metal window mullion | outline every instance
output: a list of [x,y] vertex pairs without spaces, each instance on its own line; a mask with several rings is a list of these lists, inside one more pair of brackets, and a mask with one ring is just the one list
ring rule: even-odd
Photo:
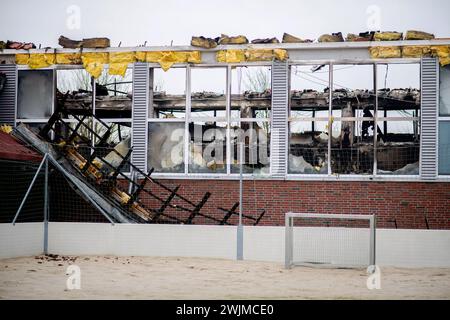
[[[94,77],[91,77],[92,95],[92,114],[95,115],[96,113],[96,81]],[[95,142],[94,140],[95,138],[92,132],[91,131],[90,136],[92,147],[95,147]],[[95,133],[96,124],[96,121],[94,117],[92,117],[92,121],[91,126],[92,124],[92,129]],[[91,155],[94,151],[94,150],[93,148],[91,151]]]
[[378,88],[377,81],[378,77],[377,70],[377,63],[374,63],[373,68],[373,83],[375,96],[374,117],[373,119],[374,123],[374,156],[373,171],[373,175],[377,175],[377,138],[378,132],[377,134],[378,128]]
[[189,132],[189,126],[191,119],[191,69],[190,65],[186,65],[186,75],[185,94],[186,98],[185,115],[185,126],[184,149],[184,159],[185,165],[184,172],[187,176],[189,167],[189,145],[190,141]]
[[226,131],[226,164],[227,174],[228,176],[231,172],[231,117],[231,89],[232,73],[231,66],[227,66],[226,79],[226,124],[227,122]]
[[328,162],[327,160],[328,168],[328,175],[331,175],[331,149],[332,143],[331,145],[332,135],[332,112],[333,84],[333,63],[330,63],[329,66],[329,104],[328,125]]

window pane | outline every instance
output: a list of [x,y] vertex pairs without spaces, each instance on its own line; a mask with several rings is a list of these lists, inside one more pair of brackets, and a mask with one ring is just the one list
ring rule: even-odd
[[328,117],[329,101],[329,65],[321,66],[295,66],[294,64],[291,68],[291,90],[290,113],[290,118],[309,117]]
[[333,68],[333,96],[332,111],[334,117],[353,117],[358,116],[373,117],[374,115],[375,96],[373,90],[374,86],[373,65],[335,65]]
[[331,156],[331,165],[332,173],[341,174],[373,174],[374,150],[374,141],[373,130],[375,106],[374,81],[374,69],[373,65],[335,65],[333,68],[333,91],[332,114],[335,119],[332,125]]
[[232,69],[231,98],[231,116],[233,119],[246,118],[270,118],[271,100],[271,72],[270,67],[258,67],[237,67]]
[[446,65],[448,66],[442,67],[440,69],[439,79],[440,85],[440,99],[439,103],[440,109],[440,115],[443,116],[450,116],[450,65]]
[[332,125],[331,158],[331,163],[332,173],[343,174],[372,174],[373,172],[374,153],[373,142],[373,130],[366,130],[367,127],[370,127],[371,121],[346,121],[334,121]]
[[128,68],[124,77],[112,75],[109,76],[108,69],[104,69],[100,77],[96,81],[96,99],[95,112],[96,116],[104,119],[109,118],[131,118],[132,94],[132,69]]
[[189,124],[190,139],[189,148],[189,173],[226,173],[226,123],[219,122],[213,123],[195,122]]
[[379,128],[384,132],[378,134],[377,151],[377,174],[410,175],[415,175],[419,174],[420,137],[419,134],[418,121],[408,120],[403,121],[378,121]]
[[[98,136],[94,139],[96,146],[96,152],[97,156],[100,156],[111,165],[117,168],[122,163],[123,159],[122,157],[126,157],[130,149],[131,143],[131,122],[108,122],[107,124],[110,128],[110,135],[102,144]],[[96,133],[100,136],[104,136],[107,131],[107,127],[96,121],[94,127]],[[128,172],[131,168],[126,164],[122,169],[123,172]],[[110,170],[112,168],[106,165],[104,165]]]
[[394,116],[401,116],[405,117],[414,116],[416,117],[420,116],[420,64],[386,64],[386,65],[377,65],[378,106],[379,117]]
[[47,118],[51,116],[54,100],[53,89],[54,91],[53,70],[20,70],[18,73],[18,90],[17,113],[17,117],[21,119],[43,118]]
[[446,175],[450,174],[450,121],[440,121],[439,124],[439,174]]
[[244,146],[243,165],[242,169],[243,173],[252,173],[255,175],[268,175],[270,172],[270,123],[266,121],[259,122],[250,122],[232,123],[230,136],[231,138],[231,173],[240,173],[241,146],[239,142],[244,140]]
[[[81,116],[87,110],[92,110],[92,92],[91,77],[88,72],[83,69],[76,69],[74,70],[56,70],[57,88],[57,101],[58,105],[64,104],[64,107],[70,112]],[[63,117],[68,118],[72,117],[64,114]]]
[[226,117],[226,68],[191,68],[191,118],[212,117]]
[[289,163],[288,172],[295,174],[328,174],[328,121],[292,121],[289,126]]
[[184,137],[185,127],[184,123],[176,123],[172,122],[170,123],[149,123],[148,132],[148,168],[154,168],[155,172],[184,173]]
[[159,68],[154,68],[153,71],[153,91],[150,93],[153,94],[153,99],[150,100],[154,103],[150,107],[149,118],[184,118],[186,110],[186,68],[170,68],[169,70],[165,71]]

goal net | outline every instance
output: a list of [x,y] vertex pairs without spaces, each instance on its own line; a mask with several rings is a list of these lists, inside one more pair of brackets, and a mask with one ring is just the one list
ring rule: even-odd
[[285,267],[289,268],[295,265],[309,265],[343,267],[359,267],[375,265],[375,216],[371,215],[326,214],[294,213],[288,212],[285,217],[286,226],[285,231]]

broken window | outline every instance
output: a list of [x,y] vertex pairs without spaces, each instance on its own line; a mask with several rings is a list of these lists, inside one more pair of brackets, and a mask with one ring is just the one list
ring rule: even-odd
[[147,157],[148,168],[153,168],[156,173],[185,173],[185,122],[187,118],[186,113],[186,77],[187,71],[185,67],[173,67],[166,71],[156,67],[150,69],[150,90],[148,134]]
[[[232,122],[230,128],[230,142],[231,173],[240,173],[241,149],[243,152],[242,158],[243,162],[242,171],[244,174],[263,175],[268,175],[270,172],[270,123],[265,121],[250,121],[245,122]],[[243,143],[241,148],[241,142]]]
[[439,115],[442,116],[450,116],[450,65],[448,65],[444,67],[440,67],[439,80],[440,85],[439,88]]
[[248,118],[257,118],[270,119],[271,102],[271,71],[270,67],[262,66],[248,66],[244,67],[236,67],[232,69],[231,76],[231,119]]
[[99,78],[95,79],[95,106],[94,111],[97,117],[104,119],[110,118],[113,119],[131,119],[132,99],[132,69],[128,68],[124,77],[113,75],[109,75],[109,69],[105,68]]
[[17,111],[17,119],[46,119],[50,117],[53,111],[54,99],[54,77],[53,70],[18,70],[18,88]]
[[288,172],[294,174],[328,174],[328,121],[311,121],[290,121],[289,126],[289,159]]
[[439,147],[438,151],[439,153],[438,170],[439,174],[444,175],[450,175],[450,106],[450,66],[448,65],[440,68],[439,80],[440,84],[439,90],[440,94],[439,105],[440,110],[439,111]]
[[185,118],[186,112],[186,68],[181,68],[173,67],[164,72],[161,68],[150,68],[150,74],[151,82],[153,83],[152,87],[150,103],[149,118]]
[[408,175],[419,175],[420,141],[420,64],[384,64],[377,66],[378,103],[377,122],[377,174]]
[[226,146],[227,126],[226,122],[203,122],[197,121],[189,124],[189,173],[227,173],[226,162]]
[[[56,70],[56,104],[63,110],[62,115],[67,123],[76,122],[73,116],[65,113],[64,110],[74,114],[81,118],[84,115],[92,111],[92,80],[90,75],[85,69],[66,69],[62,70]],[[61,128],[61,136],[66,136],[71,132],[66,128]]]
[[331,143],[331,173],[336,174],[373,174],[374,144],[373,130],[375,109],[374,78],[374,65],[333,65],[333,89],[332,110]]
[[379,126],[387,130],[378,136],[377,149],[377,174],[404,175],[419,175],[420,142],[418,129],[418,121],[410,120],[395,120],[392,118],[388,121],[378,121]]
[[198,68],[191,68],[191,75],[190,79],[191,87],[191,109],[190,118],[200,119],[201,118],[220,118],[224,120],[226,119],[226,81],[227,77],[226,72],[226,68]]
[[288,172],[294,174],[328,174],[328,135],[329,107],[329,65],[291,65],[291,83],[290,102],[289,125],[289,157]]
[[[107,122],[101,123],[95,120],[94,125],[94,132],[100,136],[94,138],[94,142],[96,146],[97,156],[101,156],[107,162],[115,167],[118,167],[124,159],[122,158],[131,158],[131,154],[129,154],[131,146],[131,122]],[[129,165],[125,165],[122,170],[125,172],[129,172]],[[109,132],[107,135],[108,128],[109,126]]]
[[155,172],[178,173],[184,173],[185,167],[184,154],[185,138],[185,126],[184,122],[150,122],[148,126],[148,149],[147,153],[148,159],[148,168],[154,168]]

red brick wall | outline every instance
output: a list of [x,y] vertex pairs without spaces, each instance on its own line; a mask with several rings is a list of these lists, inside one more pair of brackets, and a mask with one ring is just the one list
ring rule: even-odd
[[[284,225],[284,213],[289,211],[298,212],[372,214],[376,214],[378,228],[395,228],[395,220],[398,228],[417,228],[426,229],[425,216],[430,229],[450,229],[450,183],[398,182],[353,182],[331,181],[275,181],[261,180],[259,181],[244,181],[244,199],[243,206],[245,214],[257,216],[262,209],[267,210],[259,225],[272,225],[277,226]],[[239,181],[223,180],[159,180],[170,187],[181,186],[178,192],[195,202],[199,202],[205,192],[211,192],[211,196],[201,212],[209,214],[221,219],[224,213],[220,211],[217,207],[231,208],[233,204],[239,200]],[[148,195],[142,200],[152,208],[159,208],[160,202],[151,199]],[[152,191],[164,198],[169,194],[158,187],[149,185]],[[189,214],[168,208],[167,213],[185,218]],[[199,217],[194,220],[194,224],[217,224],[209,220]],[[251,224],[250,220],[244,220],[244,224]],[[236,223],[236,216],[230,222]],[[173,203],[184,204],[175,200]]]

